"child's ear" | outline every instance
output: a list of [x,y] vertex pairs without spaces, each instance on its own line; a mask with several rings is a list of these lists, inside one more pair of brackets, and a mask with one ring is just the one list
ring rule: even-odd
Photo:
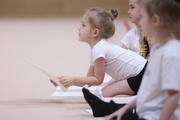
[[161,21],[159,15],[155,14],[154,14],[152,18],[153,25],[156,27],[160,25],[161,23]]
[[100,33],[99,29],[94,29],[93,32],[93,37],[95,37],[99,36]]

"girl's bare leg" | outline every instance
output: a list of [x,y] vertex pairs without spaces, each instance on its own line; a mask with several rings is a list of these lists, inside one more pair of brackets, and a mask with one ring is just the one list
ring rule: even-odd
[[135,94],[133,90],[132,90],[127,82],[127,80],[122,80],[120,81],[114,82],[113,84],[106,86],[104,86],[106,87],[102,89],[102,96],[105,97],[113,97],[117,95],[131,95]]
[[111,85],[115,83],[116,82],[118,82],[116,80],[112,79],[102,88],[102,91],[109,87]]

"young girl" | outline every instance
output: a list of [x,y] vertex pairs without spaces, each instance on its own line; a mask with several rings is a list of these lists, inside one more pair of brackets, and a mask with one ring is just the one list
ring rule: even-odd
[[[96,117],[102,117],[110,114],[114,112],[125,105],[125,103],[120,102],[117,104],[118,103],[114,103],[114,101],[107,102],[103,101],[100,97],[95,94],[91,93],[88,89],[84,88],[83,87],[82,91],[85,99],[90,106],[93,112],[93,115]],[[148,43],[150,47],[150,49],[151,49],[153,45],[154,45],[156,41],[153,40],[155,39],[152,39],[148,41]],[[110,89],[118,90],[118,88],[112,88]],[[137,97],[136,96],[134,97],[133,98],[133,99]],[[107,86],[108,86],[107,84],[104,88]],[[132,97],[131,98],[132,100]]]
[[148,42],[146,37],[144,37],[140,31],[140,25],[139,27],[138,22],[140,17],[139,12],[140,8],[139,7],[138,0],[129,0],[129,8],[128,12],[130,17],[131,22],[136,25],[137,28],[134,28],[129,31],[128,32],[125,36],[121,39],[122,47],[126,49],[130,49],[132,51],[136,52],[136,53],[141,55],[142,57],[147,58],[148,55],[150,51],[149,48]]
[[[59,78],[60,83],[66,87],[69,87],[73,85],[78,86],[82,86],[86,85],[90,86],[99,85],[103,82],[105,74],[106,73],[112,77],[116,82],[107,87],[105,87],[109,90],[103,89],[106,91],[102,91],[103,96],[106,97],[111,97],[120,94],[125,94],[129,95],[136,94],[139,88],[142,77],[143,74],[146,66],[147,60],[146,60],[137,54],[129,50],[123,49],[122,47],[112,44],[107,41],[113,35],[115,31],[114,20],[118,15],[118,11],[115,9],[110,10],[112,11],[105,11],[105,10],[101,8],[95,7],[96,8],[91,8],[85,12],[85,13],[82,18],[82,23],[80,27],[78,28],[79,32],[79,39],[80,41],[85,42],[90,46],[92,50],[91,51],[90,66],[86,77],[77,77],[63,76]],[[56,86],[56,85],[52,80],[51,82]],[[115,89],[110,89],[113,88]]]
[[[151,37],[152,36],[154,37],[157,43],[153,47],[151,53],[149,62],[146,70],[136,99],[130,103],[126,105],[117,111],[106,118],[106,120],[109,120],[117,116],[117,120],[180,120],[180,77],[180,42],[178,41],[179,37],[180,19],[180,0],[141,0],[140,3],[142,4],[141,17],[139,24],[141,25],[142,32],[147,36]],[[138,117],[134,114],[125,114],[132,110],[136,105]]]

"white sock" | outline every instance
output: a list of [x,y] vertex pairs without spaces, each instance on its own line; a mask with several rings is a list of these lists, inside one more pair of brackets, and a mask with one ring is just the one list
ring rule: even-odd
[[94,91],[94,96],[95,94],[98,98],[102,99],[103,98],[102,94],[102,90],[101,89],[103,88],[97,88],[95,92]]

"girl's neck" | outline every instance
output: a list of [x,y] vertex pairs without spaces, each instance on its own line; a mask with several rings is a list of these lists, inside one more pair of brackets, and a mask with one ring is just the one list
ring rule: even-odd
[[94,45],[98,43],[101,39],[100,40],[98,39],[94,39],[92,40],[88,43],[91,48],[93,48]]
[[169,41],[177,38],[171,33],[166,33],[168,34],[162,34],[164,35],[160,34],[157,36],[156,37],[157,42],[159,43],[159,47],[163,46],[165,44]]

